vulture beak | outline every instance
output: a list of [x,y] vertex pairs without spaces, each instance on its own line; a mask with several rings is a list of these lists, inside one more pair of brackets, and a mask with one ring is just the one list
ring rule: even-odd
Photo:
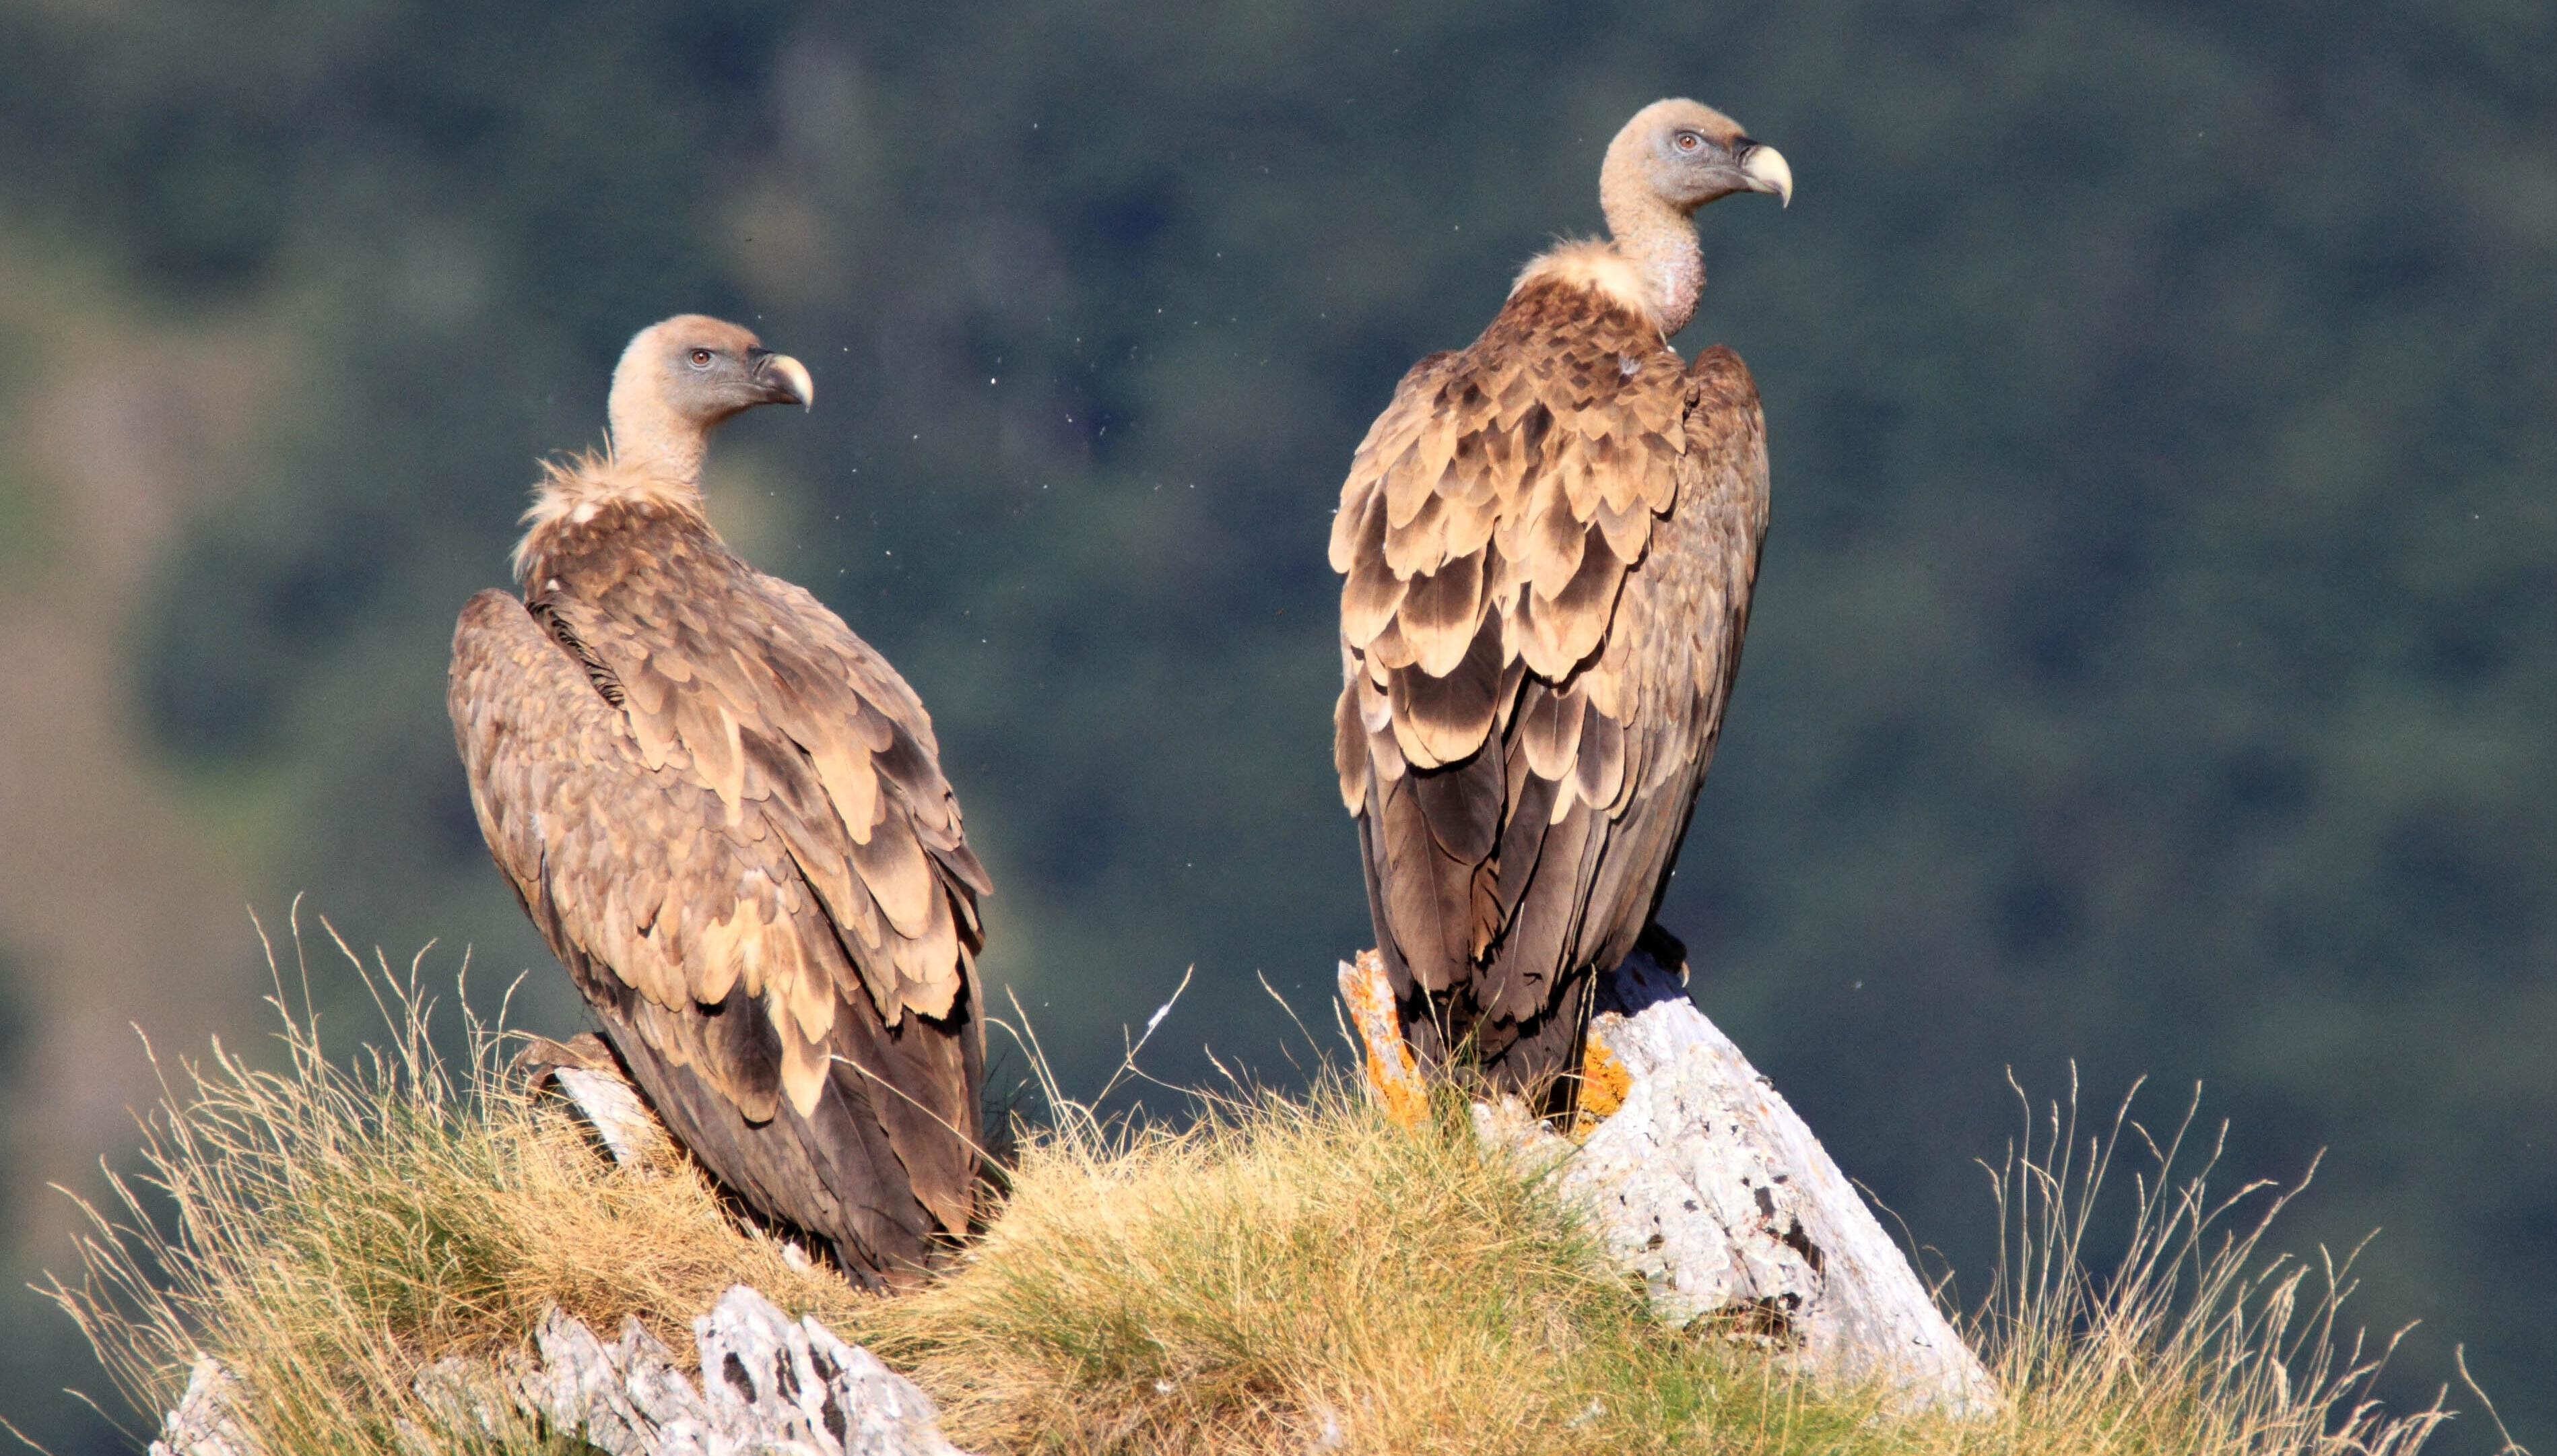
[[1742,174],[1748,179],[1751,190],[1778,196],[1782,206],[1789,206],[1794,184],[1790,166],[1782,154],[1774,148],[1743,137],[1740,157]]
[[749,350],[750,366],[755,377],[767,389],[767,402],[796,402],[807,408],[813,407],[813,382],[807,368],[793,357],[761,349]]

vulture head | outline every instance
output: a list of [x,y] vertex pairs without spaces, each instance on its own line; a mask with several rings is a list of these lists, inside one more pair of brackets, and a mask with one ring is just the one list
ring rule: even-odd
[[1602,169],[1600,194],[1615,255],[1636,270],[1642,305],[1667,337],[1691,320],[1704,282],[1703,264],[1691,220],[1696,207],[1739,191],[1773,194],[1789,205],[1793,183],[1790,167],[1780,152],[1747,136],[1736,121],[1709,107],[1688,99],[1663,99],[1637,112],[1611,141]]
[[1779,151],[1749,138],[1735,121],[1712,108],[1688,99],[1664,99],[1638,111],[1611,142],[1602,172],[1602,194],[1612,205],[1620,196],[1629,201],[1644,194],[1682,214],[1738,191],[1772,194],[1789,205],[1793,183],[1789,164]]
[[681,315],[649,327],[632,337],[613,372],[607,422],[616,460],[660,462],[690,482],[696,478],[708,432],[731,416],[757,405],[779,403],[813,404],[813,384],[807,369],[794,358],[763,348],[751,331],[703,315]]

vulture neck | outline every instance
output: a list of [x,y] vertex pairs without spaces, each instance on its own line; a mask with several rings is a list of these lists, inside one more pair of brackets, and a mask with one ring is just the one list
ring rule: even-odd
[[701,469],[707,447],[708,432],[702,425],[677,413],[665,403],[652,370],[630,368],[616,368],[608,402],[607,427],[611,459],[617,466],[652,477],[699,508]]
[[709,526],[700,481],[708,431],[666,407],[654,388],[617,371],[608,404],[607,452],[543,463],[545,476],[524,519],[530,527],[516,547],[513,560],[518,578],[529,586],[540,564],[570,533],[586,528],[608,507],[633,507],[644,513],[673,512]]
[[1646,295],[1646,309],[1666,339],[1682,330],[1693,317],[1705,279],[1704,263],[1691,215],[1663,200],[1635,171],[1634,159],[1611,154],[1601,176],[1601,200],[1615,252],[1636,270]]

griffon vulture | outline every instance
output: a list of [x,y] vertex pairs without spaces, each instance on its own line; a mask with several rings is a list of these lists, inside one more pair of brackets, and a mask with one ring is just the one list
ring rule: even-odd
[[548,464],[514,561],[524,599],[487,590],[468,602],[455,635],[448,699],[478,821],[496,862],[602,1021],[604,1031],[673,1134],[753,1209],[829,1241],[846,1272],[870,1285],[906,1283],[969,1229],[978,1186],[983,1031],[974,958],[983,941],[975,900],[991,886],[970,849],[923,705],[887,662],[805,590],[754,571],[731,551],[705,518],[700,473],[710,429],[756,404],[812,401],[808,371],[734,324],[684,315],[638,332],[612,373],[607,451]]
[[1706,348],[1689,367],[1667,342],[1693,315],[1705,277],[1691,212],[1732,192],[1791,194],[1789,165],[1723,114],[1689,100],[1662,100],[1638,112],[1608,146],[1599,188],[1610,240],[1566,243],[1532,261],[1477,341],[1416,363],[1355,453],[1332,529],[1329,563],[1346,577],[1340,606],[1345,685],[1337,703],[1335,756],[1343,802],[1358,821],[1374,925],[1406,1034],[1426,1062],[1468,1059],[1498,1086],[1540,1094],[1551,1110],[1571,1102],[1593,972],[1619,964],[1652,923],[1710,759],[1736,667],[1769,505],[1763,418],[1751,374],[1728,347]]

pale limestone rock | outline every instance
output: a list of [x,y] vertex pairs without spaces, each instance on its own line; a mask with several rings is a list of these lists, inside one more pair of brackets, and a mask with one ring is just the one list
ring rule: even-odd
[[556,1090],[618,1164],[648,1164],[673,1151],[671,1138],[628,1078],[608,1045],[599,1036],[588,1031],[563,1042],[532,1036],[514,1059],[515,1070],[530,1088]]
[[[704,1381],[699,1388],[676,1367],[672,1353],[631,1319],[608,1344],[578,1320],[553,1307],[535,1334],[535,1355],[496,1362],[449,1357],[420,1374],[414,1386],[432,1425],[403,1427],[404,1444],[424,1456],[549,1434],[572,1435],[612,1456],[965,1456],[939,1435],[936,1410],[921,1390],[860,1348],[846,1344],[811,1316],[794,1322],[754,1289],[740,1283],[694,1323]],[[151,1456],[257,1456],[233,1415],[239,1384],[212,1360],[202,1360]]]
[[[1682,1327],[1711,1317],[1731,1334],[1764,1342],[1817,1379],[1889,1388],[1895,1409],[1986,1415],[2002,1401],[1993,1379],[1941,1312],[1901,1252],[1799,1116],[1685,994],[1683,968],[1663,968],[1640,952],[1600,981],[1589,1040],[1624,1072],[1622,1100],[1577,1145],[1510,1100],[1473,1109],[1478,1133],[1550,1177],[1590,1216],[1618,1263],[1643,1277],[1657,1311]],[[1364,961],[1341,968],[1345,987],[1367,972]]]
[[708,1402],[717,1431],[747,1433],[773,1447],[857,1456],[959,1456],[938,1432],[936,1410],[917,1387],[890,1371],[867,1351],[844,1343],[811,1316],[794,1324],[752,1287],[733,1285],[710,1313],[694,1321]]
[[241,1395],[238,1380],[211,1358],[200,1356],[192,1369],[190,1381],[176,1408],[167,1413],[161,1437],[150,1446],[150,1456],[256,1456],[257,1450],[237,1422],[232,1410]]

